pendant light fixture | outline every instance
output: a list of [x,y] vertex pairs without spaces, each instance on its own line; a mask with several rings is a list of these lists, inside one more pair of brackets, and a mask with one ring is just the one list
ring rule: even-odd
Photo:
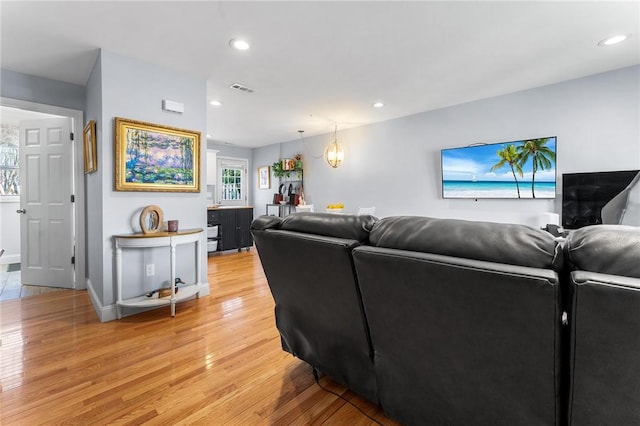
[[325,159],[330,166],[335,168],[339,167],[343,162],[344,158],[344,151],[342,147],[337,140],[337,124],[336,122],[334,133],[333,142],[329,144],[325,150]]

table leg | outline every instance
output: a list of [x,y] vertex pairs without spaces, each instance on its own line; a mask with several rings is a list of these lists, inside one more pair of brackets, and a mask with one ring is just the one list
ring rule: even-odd
[[175,262],[176,244],[172,237],[170,244],[170,277],[171,297],[170,301],[171,309],[171,316],[175,318],[175,304],[176,304],[175,285],[176,274],[175,267]]
[[117,293],[116,308],[116,318],[121,320],[121,314],[122,316],[120,303],[122,300],[122,267],[121,263],[122,257],[122,249],[116,244],[116,289]]
[[200,266],[202,254],[201,251],[201,243],[200,239],[196,241],[196,250],[195,254],[196,258],[196,281],[195,285],[197,286],[196,298],[199,298],[200,289],[201,275],[201,270]]

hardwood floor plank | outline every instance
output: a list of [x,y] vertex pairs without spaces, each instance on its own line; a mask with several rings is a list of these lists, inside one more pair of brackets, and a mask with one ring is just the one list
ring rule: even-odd
[[[209,257],[208,262],[211,295],[178,304],[176,317],[172,319],[167,309],[156,309],[107,323],[99,323],[85,291],[63,290],[0,302],[0,425],[70,424],[91,425],[208,425],[372,424],[371,420],[343,400],[316,385],[310,366],[282,350],[274,318],[274,304],[256,250],[248,252]],[[348,391],[327,377],[322,377],[320,383],[342,396],[385,425],[396,425],[377,406]]]

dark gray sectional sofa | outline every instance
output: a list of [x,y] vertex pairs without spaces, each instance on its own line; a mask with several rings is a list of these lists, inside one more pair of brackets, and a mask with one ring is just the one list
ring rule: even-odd
[[[381,405],[388,415],[406,424],[489,425],[640,424],[640,373],[633,371],[640,355],[640,228],[605,226],[587,228],[573,232],[563,247],[548,233],[525,226],[420,217],[390,217],[379,220],[371,216],[338,215],[326,213],[298,213],[282,219],[265,215],[253,221],[252,232],[276,306],[276,322],[284,349],[368,399]],[[624,307],[626,315],[616,315],[616,306]],[[562,325],[564,312],[569,313],[568,326]],[[603,332],[592,336],[594,328]]]

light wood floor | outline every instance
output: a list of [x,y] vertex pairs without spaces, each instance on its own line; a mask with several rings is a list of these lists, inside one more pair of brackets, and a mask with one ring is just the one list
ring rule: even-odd
[[[0,425],[76,424],[81,425],[133,424],[267,425],[312,424],[343,425],[368,425],[374,423],[352,406],[315,385],[310,366],[281,350],[273,313],[273,302],[256,251],[209,257],[210,296],[177,305],[177,316],[172,320],[167,307],[106,323],[99,323],[85,291],[65,290],[0,302],[1,357],[0,376]],[[379,422],[388,425],[397,424],[383,415],[379,408],[323,376],[319,382],[345,397]]]

